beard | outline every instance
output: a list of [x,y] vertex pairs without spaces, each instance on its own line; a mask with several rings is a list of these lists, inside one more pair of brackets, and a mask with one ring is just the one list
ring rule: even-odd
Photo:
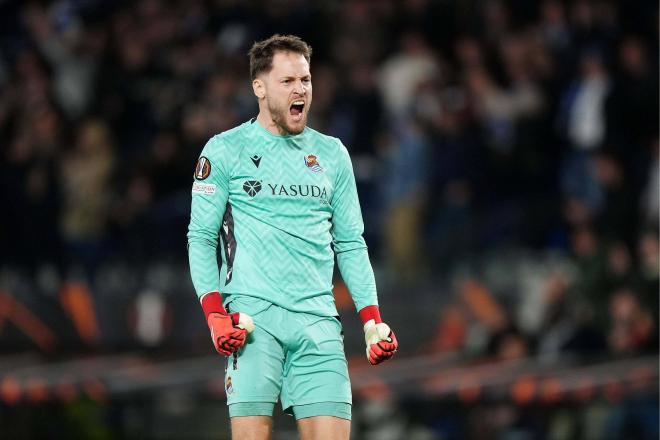
[[296,135],[301,133],[304,129],[306,125],[307,108],[303,109],[304,113],[301,121],[297,123],[291,124],[288,119],[290,109],[287,107],[275,105],[268,97],[266,99],[269,112],[273,121],[282,135]]

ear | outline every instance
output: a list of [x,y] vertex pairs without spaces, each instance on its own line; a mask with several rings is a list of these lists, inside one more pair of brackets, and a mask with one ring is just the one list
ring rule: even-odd
[[258,78],[255,78],[252,83],[253,91],[255,95],[258,99],[262,99],[265,98],[266,92],[265,85],[264,81]]

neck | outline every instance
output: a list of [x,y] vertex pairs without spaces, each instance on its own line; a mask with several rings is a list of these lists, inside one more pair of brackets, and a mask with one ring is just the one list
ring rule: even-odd
[[275,122],[269,112],[262,109],[259,113],[257,117],[257,122],[269,132],[276,135],[283,136],[290,134],[285,130],[277,124]]

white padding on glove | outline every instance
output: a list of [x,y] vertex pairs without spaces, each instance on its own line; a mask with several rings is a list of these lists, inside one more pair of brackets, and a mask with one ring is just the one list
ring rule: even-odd
[[371,345],[383,341],[392,342],[391,338],[389,337],[391,330],[389,326],[384,323],[378,323],[377,325],[373,319],[368,321],[364,324],[364,328],[366,347],[366,355],[369,360],[369,349]]
[[239,328],[244,329],[249,333],[253,332],[255,328],[255,325],[252,318],[248,315],[243,313],[239,313],[239,318],[237,326]]

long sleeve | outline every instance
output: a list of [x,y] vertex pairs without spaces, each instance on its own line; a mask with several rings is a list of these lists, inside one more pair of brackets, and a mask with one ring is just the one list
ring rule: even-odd
[[219,234],[229,195],[229,180],[228,165],[223,150],[222,141],[216,136],[206,144],[197,163],[195,170],[192,192],[191,215],[188,232],[188,251],[191,276],[198,298],[209,292],[220,291],[219,269],[217,261],[217,249]]
[[350,156],[343,144],[340,148],[340,156],[339,169],[335,185],[335,189],[332,199],[333,212],[332,219],[332,228],[333,244],[340,272],[358,310],[370,305],[378,305],[375,279],[369,258],[366,244],[362,235],[364,228]]

